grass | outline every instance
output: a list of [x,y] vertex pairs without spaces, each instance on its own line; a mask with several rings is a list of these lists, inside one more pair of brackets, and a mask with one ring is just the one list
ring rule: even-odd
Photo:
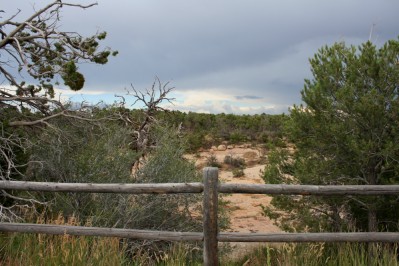
[[[118,238],[110,238],[90,237],[63,235],[54,235],[18,233],[4,233],[0,235],[0,264],[3,265],[123,265],[125,261],[123,247]],[[57,218],[47,222],[52,224],[79,225],[79,223],[75,217],[66,219],[60,215]],[[36,223],[45,223],[40,217]]]
[[243,265],[261,265],[267,266],[271,265],[298,266],[317,266],[321,265],[338,266],[354,265],[359,266],[367,265],[384,266],[392,266],[399,265],[398,258],[398,245],[379,244],[375,244],[378,256],[374,256],[369,259],[368,254],[368,248],[367,244],[361,243],[343,243],[335,244],[315,243],[287,244],[271,247],[267,246],[260,248],[254,250],[240,259],[235,261],[227,261],[222,264],[234,266]]
[[[62,235],[30,234],[26,233],[0,233],[0,265],[4,266],[25,265],[94,265],[98,266],[105,265],[170,265],[174,266],[183,265],[202,265],[201,250],[189,244],[179,243],[170,246],[170,248],[156,255],[148,253],[145,249],[137,251],[132,256],[128,251],[128,245],[125,240],[116,238]],[[60,215],[57,218],[45,222],[48,224],[67,225],[77,226],[82,224],[75,217],[71,217],[67,219]],[[44,219],[40,218],[35,223],[44,224]],[[85,225],[90,227],[90,222],[86,222]]]
[[[10,266],[19,265],[168,265],[172,266],[189,265],[202,265],[202,251],[197,247],[183,243],[176,243],[157,255],[149,254],[145,248],[129,256],[126,241],[116,238],[58,235],[3,233],[0,236],[0,265]],[[392,266],[399,265],[398,245],[392,244],[374,244],[377,256],[369,258],[367,244],[359,243],[350,243],[328,244],[322,243],[288,244],[269,246],[256,249],[239,259],[229,260],[228,255],[223,257],[220,264],[232,266],[239,265],[300,265],[308,266],[325,265],[371,265],[375,266],[386,265]],[[82,225],[75,217],[65,218],[60,215],[54,219],[45,222],[49,224],[70,225]],[[36,223],[44,223],[44,219],[39,218]],[[86,222],[86,226],[90,226],[90,222]]]

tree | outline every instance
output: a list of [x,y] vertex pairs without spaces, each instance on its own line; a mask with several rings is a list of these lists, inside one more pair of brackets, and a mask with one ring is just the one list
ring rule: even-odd
[[[305,81],[302,98],[306,105],[294,106],[291,111],[290,118],[287,124],[288,141],[295,145],[292,151],[283,150],[277,151],[270,157],[271,161],[265,172],[265,181],[272,183],[294,183],[324,185],[356,184],[380,185],[399,184],[399,40],[391,40],[379,49],[369,41],[358,47],[348,47],[343,43],[337,43],[330,47],[322,47],[310,62],[314,79]],[[305,229],[313,231],[322,230],[340,230],[346,228],[369,231],[386,230],[397,230],[397,223],[399,216],[399,198],[390,196],[368,197],[336,197],[332,198],[287,196],[278,196],[273,199],[272,204],[277,208],[288,212],[277,212],[272,208],[265,208],[267,215],[277,218],[280,225],[292,230]]]
[[[90,120],[90,112],[71,111],[61,102],[54,98],[54,86],[60,77],[71,90],[80,90],[84,85],[84,76],[78,70],[77,64],[84,62],[103,64],[107,63],[109,56],[118,54],[108,48],[100,51],[99,42],[106,37],[106,32],[100,32],[86,38],[75,32],[60,31],[60,13],[63,8],[73,7],[85,9],[97,4],[84,5],[68,3],[56,0],[40,9],[34,11],[32,15],[21,21],[17,21],[20,11],[7,16],[5,12],[0,13],[8,18],[0,22],[0,74],[1,80],[0,91],[0,179],[4,180],[15,179],[21,179],[26,169],[28,157],[26,150],[32,143],[39,130],[48,129],[53,129],[60,133],[50,121],[61,116],[71,119]],[[25,200],[21,198],[16,198],[7,192],[2,190],[0,197],[4,197],[2,208],[10,211],[11,207],[4,208],[10,203],[5,204],[10,197],[16,200]],[[34,201],[28,197],[29,202]]]
[[[151,135],[154,124],[158,122],[156,115],[162,112],[166,113],[168,111],[159,105],[163,102],[167,102],[172,103],[173,98],[171,98],[167,95],[175,88],[167,86],[170,84],[168,83],[162,84],[157,76],[150,89],[146,89],[145,93],[135,89],[133,85],[131,86],[133,92],[127,91],[127,95],[133,97],[134,101],[132,105],[139,104],[143,104],[143,109],[136,110],[134,118],[131,113],[127,108],[122,108],[118,113],[119,118],[128,126],[133,130],[133,139],[132,148],[139,154],[132,164],[132,170],[135,172],[143,165],[149,152],[156,147],[156,140],[153,139]],[[125,97],[121,96],[117,96],[122,99],[121,106],[125,106]],[[180,132],[180,126],[178,130]]]

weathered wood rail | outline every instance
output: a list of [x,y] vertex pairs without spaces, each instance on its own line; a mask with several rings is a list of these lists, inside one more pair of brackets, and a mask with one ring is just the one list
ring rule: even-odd
[[339,195],[399,195],[399,185],[373,185],[351,186],[325,186],[303,185],[259,185],[237,184],[218,184],[218,168],[209,167],[204,169],[203,176],[203,183],[174,183],[152,184],[103,184],[81,183],[58,183],[11,181],[0,181],[0,189],[9,190],[41,191],[48,192],[71,192],[104,193],[156,194],[197,193],[203,193],[203,232],[178,232],[143,230],[74,226],[19,223],[0,223],[0,231],[5,232],[36,233],[61,235],[65,234],[85,236],[92,236],[115,237],[148,240],[189,241],[204,241],[204,265],[218,265],[218,242],[382,242],[399,243],[399,232],[333,233],[240,233],[218,232],[217,210],[218,206],[218,193],[272,194],[309,195],[322,195],[326,196]]
[[[144,184],[128,184],[106,183],[99,184],[93,183],[65,183],[43,182],[13,181],[0,181],[0,189],[51,192],[75,192],[98,193],[115,193],[138,194],[168,194],[191,193],[202,193],[204,190],[204,183],[166,183]],[[326,196],[341,195],[395,195],[399,194],[399,185],[330,185],[326,186],[308,185],[262,184],[217,184],[217,191],[220,193],[253,194],[286,195],[322,195]]]

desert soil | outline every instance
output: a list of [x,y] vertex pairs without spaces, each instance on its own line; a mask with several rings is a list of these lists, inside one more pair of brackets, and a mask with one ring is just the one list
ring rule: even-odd
[[[222,197],[227,203],[227,206],[231,224],[230,228],[225,231],[232,232],[254,233],[261,232],[281,232],[281,229],[274,225],[270,219],[262,215],[262,205],[267,206],[271,202],[271,197],[265,195],[251,194],[232,194]],[[246,166],[244,170],[245,175],[241,177],[233,177],[232,170],[224,165],[219,169],[219,178],[221,182],[228,183],[263,184],[265,183],[261,176],[266,165],[262,161],[264,151],[256,147],[248,147],[248,144],[235,147],[230,147],[230,149],[222,150],[212,149],[200,152],[195,156],[190,154],[189,158],[195,161],[197,168],[203,168],[206,164],[207,159],[211,156],[215,156],[218,162],[222,164],[226,155],[231,155],[235,157],[243,158],[246,162]],[[240,249],[240,255],[260,244],[255,243],[232,243],[234,255],[239,255],[237,250]]]

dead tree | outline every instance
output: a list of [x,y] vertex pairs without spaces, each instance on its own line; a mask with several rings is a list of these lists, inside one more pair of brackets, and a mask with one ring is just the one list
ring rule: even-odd
[[169,86],[169,82],[162,84],[157,76],[150,89],[146,89],[145,92],[137,91],[131,84],[132,92],[128,92],[128,95],[136,99],[132,105],[139,104],[144,105],[142,110],[143,116],[139,121],[134,121],[127,116],[123,116],[123,120],[128,124],[130,124],[133,128],[133,148],[139,155],[137,159],[132,164],[132,172],[135,173],[142,166],[149,151],[157,145],[151,137],[151,127],[157,123],[156,114],[160,111],[168,112],[168,110],[160,106],[164,102],[172,103],[173,99],[167,96],[174,88]]

